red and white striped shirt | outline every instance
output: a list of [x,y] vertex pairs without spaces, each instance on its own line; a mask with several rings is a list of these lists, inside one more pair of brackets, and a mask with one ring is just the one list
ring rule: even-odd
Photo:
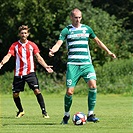
[[37,45],[34,43],[28,40],[26,41],[28,42],[24,43],[24,44],[19,41],[13,43],[9,49],[8,53],[12,54],[11,55],[16,57],[16,61],[14,73],[15,76],[21,76],[26,75],[32,72],[35,72],[34,57],[35,54],[40,52],[40,51]]

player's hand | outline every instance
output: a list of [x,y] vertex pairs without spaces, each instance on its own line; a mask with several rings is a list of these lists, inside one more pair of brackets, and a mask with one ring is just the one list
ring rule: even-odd
[[50,57],[54,56],[54,51],[53,53],[52,49],[48,49],[51,51],[49,51],[49,55]]
[[0,70],[2,68],[3,64],[0,63]]
[[44,69],[46,69],[48,73],[53,73],[54,72],[52,68],[50,68],[54,66],[48,66]]
[[116,57],[117,56],[113,53],[109,53],[110,56],[115,59]]

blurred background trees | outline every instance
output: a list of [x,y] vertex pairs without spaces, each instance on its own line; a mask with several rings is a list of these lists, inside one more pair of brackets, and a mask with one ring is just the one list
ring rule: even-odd
[[[29,0],[31,1],[23,0],[1,0],[0,3],[0,60],[6,55],[10,46],[14,41],[18,40],[18,27],[23,24],[27,25],[31,28],[30,32],[31,32],[29,39],[35,42],[41,50],[41,54],[48,64],[53,65],[55,72],[60,73],[64,73],[66,69],[65,70],[65,66],[67,59],[67,51],[65,41],[63,45],[53,58],[48,57],[49,48],[53,46],[58,39],[59,34],[62,29],[66,26],[71,23],[69,16],[70,11],[77,6],[83,13],[83,18],[82,23],[89,25],[95,32],[98,37],[117,55],[118,59],[127,59],[131,57],[133,52],[133,24],[132,26],[133,20],[133,0],[129,0],[125,1],[121,0],[116,1],[102,0],[103,1],[97,0],[62,0],[64,1],[56,0]],[[93,62],[95,66],[100,66],[111,60],[106,54],[105,52],[101,50],[95,45],[93,41],[90,41],[90,46]],[[9,63],[4,66],[0,72],[2,75],[6,71],[12,71],[14,67],[13,61],[14,59],[12,58]],[[38,63],[39,70],[43,69]]]

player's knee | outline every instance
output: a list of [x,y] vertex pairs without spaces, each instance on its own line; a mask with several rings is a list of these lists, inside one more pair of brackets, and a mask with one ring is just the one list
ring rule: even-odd
[[39,89],[35,89],[34,92],[35,95],[37,95],[41,93]]
[[13,93],[13,98],[17,98],[19,95],[19,93]]
[[92,85],[88,87],[92,89],[97,88],[97,86],[96,85]]
[[93,88],[91,89],[96,88],[97,88],[96,83],[96,81],[94,80],[90,80],[88,83],[89,88]]
[[67,93],[68,97],[69,96],[73,95],[74,91],[73,89],[71,90],[72,89],[68,89],[66,93]]
[[73,93],[69,92],[67,92],[68,97],[69,96],[73,95]]

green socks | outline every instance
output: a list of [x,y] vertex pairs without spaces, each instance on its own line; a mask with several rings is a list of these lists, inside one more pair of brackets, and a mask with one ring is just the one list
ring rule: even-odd
[[65,108],[65,112],[69,112],[72,102],[72,96],[68,96],[67,93],[64,97],[64,101],[65,105],[64,104]]
[[[91,89],[89,89],[88,98],[88,105],[89,111],[93,111],[95,106],[96,101],[97,89],[95,88]],[[70,108],[72,104],[72,96],[68,96],[67,93],[64,97],[64,101],[65,105],[64,104],[65,112],[69,112],[70,110]]]
[[95,88],[91,89],[90,87],[88,95],[88,105],[89,111],[93,111],[95,106],[96,101],[97,89]]

